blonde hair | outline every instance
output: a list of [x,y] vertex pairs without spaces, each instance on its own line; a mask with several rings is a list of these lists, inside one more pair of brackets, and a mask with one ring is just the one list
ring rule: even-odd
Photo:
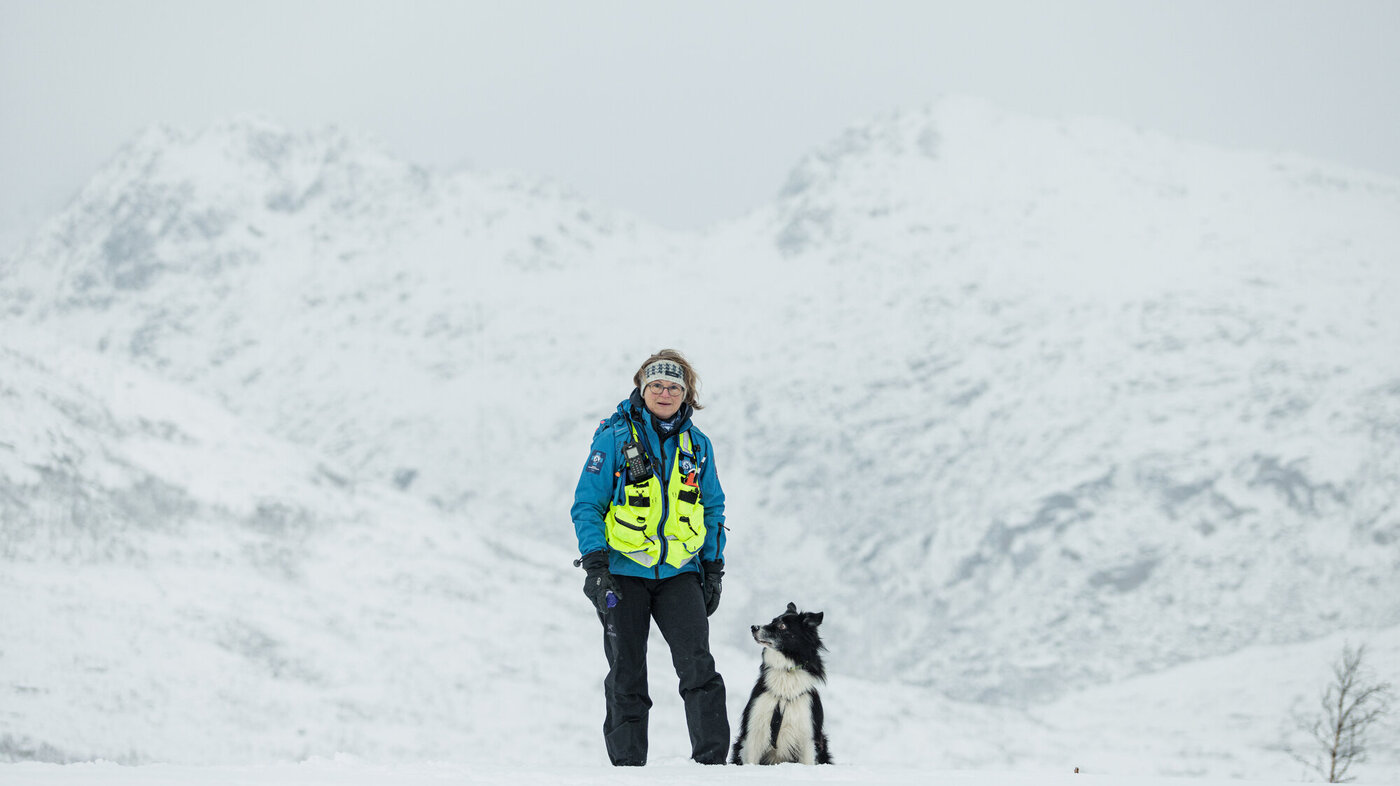
[[698,395],[700,384],[699,376],[689,362],[677,349],[661,349],[645,360],[634,375],[634,385],[640,389],[642,384],[643,375],[647,366],[659,360],[666,360],[674,362],[682,368],[685,380],[685,396],[684,403],[688,404],[695,410],[703,409],[702,405],[698,403]]

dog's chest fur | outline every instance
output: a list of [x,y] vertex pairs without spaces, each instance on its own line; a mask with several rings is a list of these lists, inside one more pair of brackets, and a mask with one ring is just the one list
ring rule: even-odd
[[816,757],[812,705],[812,693],[819,681],[788,658],[772,649],[764,648],[761,680],[765,689],[753,699],[743,752],[745,763],[766,764],[776,761],[795,761],[805,764],[814,764]]

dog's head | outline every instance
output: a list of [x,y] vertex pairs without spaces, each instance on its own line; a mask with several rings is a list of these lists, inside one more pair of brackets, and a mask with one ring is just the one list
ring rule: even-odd
[[751,629],[754,639],[763,646],[772,648],[785,654],[803,650],[814,650],[823,648],[816,630],[824,618],[824,612],[799,612],[794,603],[789,602],[784,613],[776,617],[767,625],[752,625]]

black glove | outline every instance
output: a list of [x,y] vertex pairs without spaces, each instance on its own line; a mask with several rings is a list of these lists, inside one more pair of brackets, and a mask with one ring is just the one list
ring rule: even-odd
[[703,576],[702,590],[707,617],[712,615],[718,609],[722,588],[722,582],[724,563],[720,561],[702,562]]
[[600,615],[605,613],[621,599],[621,593],[615,579],[610,572],[607,551],[599,550],[583,556],[576,564],[581,564],[587,574],[583,588],[583,592],[595,606]]

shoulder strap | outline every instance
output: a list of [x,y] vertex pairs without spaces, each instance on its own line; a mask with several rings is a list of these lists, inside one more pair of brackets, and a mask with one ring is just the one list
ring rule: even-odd
[[635,425],[630,418],[623,417],[619,417],[614,426],[614,434],[616,443],[616,447],[620,450],[621,446],[628,441],[637,439],[636,430]]

